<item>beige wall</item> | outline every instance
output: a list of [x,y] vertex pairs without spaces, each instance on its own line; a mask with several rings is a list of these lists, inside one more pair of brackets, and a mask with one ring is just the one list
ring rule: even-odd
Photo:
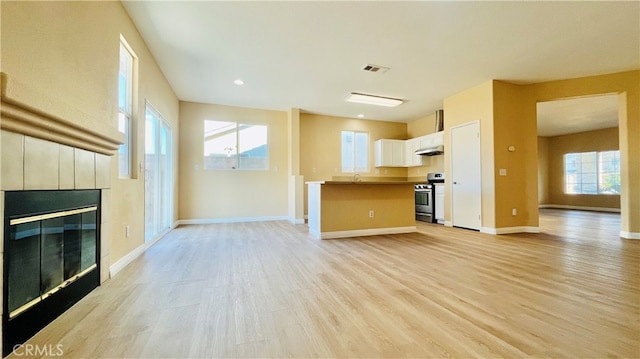
[[547,137],[548,147],[547,161],[548,165],[548,200],[545,204],[591,207],[608,208],[620,208],[620,195],[568,195],[564,193],[564,154],[568,153],[598,151],[605,151],[618,150],[618,143],[619,137],[618,128],[610,128],[606,129],[552,137]]
[[[435,156],[423,156],[423,166],[413,167],[408,168],[408,172],[407,176],[411,180],[415,181],[426,180],[426,174],[432,172],[444,172],[444,155],[437,155]],[[434,133],[435,127],[436,117],[435,113],[407,123],[407,139],[418,137]],[[445,116],[445,123],[446,121],[446,114]]]
[[[180,192],[179,219],[184,220],[195,220],[276,218],[283,219],[288,216],[288,197],[290,161],[288,154],[289,146],[288,113],[283,111],[271,111],[187,102],[180,102],[180,136],[179,169]],[[204,119],[268,125],[269,163],[269,170],[203,170]]]
[[549,204],[549,137],[545,137],[539,136],[538,141],[538,204]]
[[[407,179],[407,168],[374,168],[374,142],[379,139],[407,139],[407,124],[401,123],[347,118],[300,113],[300,169],[305,181],[334,180],[342,180],[351,178],[354,173],[341,173],[341,130],[365,131],[369,133],[369,171],[359,173],[365,180],[388,179]],[[307,213],[307,185],[304,189],[304,213]]]
[[537,102],[548,101],[558,99],[606,94],[618,94],[619,138],[619,145],[621,160],[621,180],[622,184],[620,200],[621,218],[621,231],[630,234],[640,235],[640,136],[637,136],[640,132],[640,71],[634,71],[541,83],[524,86],[526,90],[524,106],[534,111],[527,111],[527,121],[535,121],[535,107]]
[[[134,110],[134,152],[137,156],[134,163],[142,162],[144,147],[144,101],[149,100],[173,126],[175,132],[178,128],[178,101],[120,2],[2,2],[1,54],[1,71],[7,74],[10,82],[14,81],[29,92],[11,94],[22,101],[84,127],[94,127],[96,122],[117,128],[117,81],[120,34],[123,34],[139,58],[138,74],[139,88]],[[109,212],[109,238],[111,250],[111,264],[144,243],[144,181],[142,173],[135,173],[137,179],[125,180],[118,179],[117,161],[111,160],[111,208]],[[125,237],[125,228],[128,224],[131,229],[131,237]]]
[[335,117],[302,113],[300,117],[300,153],[301,171],[306,181],[327,180],[332,180],[334,176],[351,176],[350,172],[343,175],[341,171],[341,130],[365,131],[369,133],[369,172],[359,173],[364,177],[407,177],[407,168],[380,168],[377,174],[374,165],[374,142],[379,139],[407,139],[407,124],[400,123]]
[[[495,187],[495,228],[526,227],[538,227],[538,220],[537,147],[537,125],[535,121],[530,121],[531,109],[525,106],[523,87],[500,81],[493,81],[493,105],[494,109],[493,128],[494,167],[493,172]],[[499,175],[500,169],[506,169],[506,176]],[[512,209],[517,209],[517,215],[512,215]],[[511,146],[515,147],[514,151],[507,150]]]
[[[538,146],[536,126],[536,102],[566,98],[607,94],[619,94],[619,145],[621,156],[621,177],[622,187],[620,199],[621,217],[621,234],[628,237],[640,236],[640,135],[640,81],[640,70],[620,73],[526,85],[516,85],[498,81],[490,81],[444,100],[445,116],[445,172],[450,173],[448,153],[447,149],[449,129],[453,126],[478,119],[481,123],[482,213],[482,226],[492,228],[513,228],[536,227],[538,223],[537,205],[540,194],[538,190]],[[445,218],[448,222],[451,217],[450,208],[445,205]],[[498,171],[502,168],[507,169],[507,176],[499,176]],[[511,216],[511,208],[518,208],[518,216]],[[516,152],[507,151],[509,145],[515,146]],[[450,196],[450,183],[446,187],[446,195]]]
[[[475,121],[480,121],[481,165],[482,227],[495,227],[495,194],[494,155],[493,92],[493,81],[489,81],[443,100],[445,119],[444,123],[445,133],[445,143],[444,164],[446,175],[451,175],[450,160],[449,136],[452,127]],[[449,202],[445,201],[445,221],[451,221],[451,207]],[[445,198],[451,198],[451,181],[445,181]]]

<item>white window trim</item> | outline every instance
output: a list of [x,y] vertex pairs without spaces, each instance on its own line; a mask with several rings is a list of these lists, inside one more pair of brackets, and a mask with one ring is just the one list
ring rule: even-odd
[[[120,36],[119,51],[119,55],[121,47],[125,49],[131,57],[131,67],[129,75],[127,98],[129,112],[120,108],[119,103],[118,104],[118,122],[121,114],[122,114],[125,119],[124,127],[125,143],[120,146],[120,148],[125,147],[128,164],[126,173],[120,170],[120,162],[118,165],[118,177],[122,179],[129,179],[134,178],[133,173],[134,152],[132,131],[134,127],[133,125],[135,98],[135,93],[137,89],[136,68],[138,59],[135,53],[122,34]],[[120,127],[118,123],[118,128],[120,131]]]

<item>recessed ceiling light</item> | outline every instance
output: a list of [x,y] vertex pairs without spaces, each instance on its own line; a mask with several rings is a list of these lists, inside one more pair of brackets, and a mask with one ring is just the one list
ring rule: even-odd
[[364,114],[358,114],[357,117],[360,118],[364,118]]
[[233,82],[237,85],[244,85],[244,81],[241,79],[237,79]]
[[361,103],[366,104],[389,107],[394,107],[399,105],[403,103],[403,100],[399,99],[378,96],[358,93],[351,93],[345,100],[349,102]]

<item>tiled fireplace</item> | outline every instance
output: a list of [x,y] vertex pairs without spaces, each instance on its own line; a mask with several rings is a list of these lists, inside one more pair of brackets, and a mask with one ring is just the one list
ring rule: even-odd
[[[0,213],[0,229],[3,234],[0,239],[0,278],[3,287],[2,318],[3,357],[10,352],[18,337],[28,338],[48,322],[38,322],[34,329],[24,329],[24,325],[42,317],[50,321],[109,277],[109,226],[111,175],[111,160],[123,138],[119,132],[102,121],[92,119],[65,104],[51,106],[52,99],[45,99],[25,88],[7,86],[7,76],[2,74],[1,132]],[[61,118],[58,114],[73,118]],[[51,114],[53,107],[57,115]]]

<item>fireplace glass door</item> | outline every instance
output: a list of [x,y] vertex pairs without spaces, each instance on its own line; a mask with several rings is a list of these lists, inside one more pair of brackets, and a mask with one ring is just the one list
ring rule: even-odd
[[82,276],[96,267],[97,215],[97,206],[15,219],[10,220],[8,251],[8,304],[9,318],[13,318],[39,302]]

